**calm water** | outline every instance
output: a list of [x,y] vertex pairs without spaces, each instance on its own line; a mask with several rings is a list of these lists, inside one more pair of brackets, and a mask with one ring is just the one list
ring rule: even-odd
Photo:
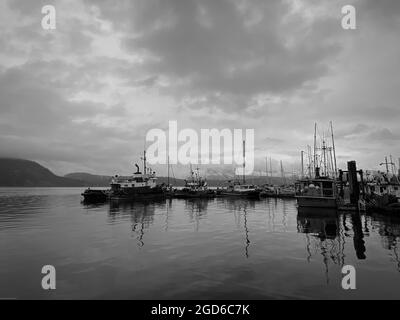
[[[269,199],[257,201],[220,199],[206,200],[168,200],[154,203],[110,204],[86,206],[81,203],[80,189],[66,188],[0,189],[0,298],[26,298],[55,299],[76,298],[171,299],[322,298],[400,298],[400,261],[397,243],[400,238],[400,219],[390,219],[380,216],[362,216],[360,220],[349,214],[318,216],[308,213],[298,215],[294,200]],[[355,265],[357,272],[357,289],[352,291],[341,290],[341,267],[345,264]],[[48,264],[55,265],[57,272],[57,289],[53,291],[41,290],[41,267]]]

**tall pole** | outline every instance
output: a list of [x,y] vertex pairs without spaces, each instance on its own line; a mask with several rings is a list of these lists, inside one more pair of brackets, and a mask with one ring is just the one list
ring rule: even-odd
[[308,157],[308,165],[309,177],[311,180],[313,173],[311,168],[312,168],[311,152],[312,154],[311,147],[310,145],[307,146],[308,150],[307,149]]
[[270,181],[272,185],[273,170],[272,169],[272,159],[270,156],[269,160],[270,164],[270,179],[271,177]]
[[334,137],[333,127],[332,120],[330,123],[331,128],[332,142],[333,151],[334,161],[335,178],[337,178],[337,166],[336,153]]
[[170,184],[170,167],[169,160],[169,156],[168,154],[167,161],[168,168],[167,171],[168,173],[167,180],[168,188]]
[[146,168],[147,170],[146,165],[146,150],[144,150],[143,153],[143,173],[146,174]]
[[392,170],[391,169],[393,176],[394,174],[394,165],[392,155],[390,155],[390,160],[391,168]]
[[386,170],[387,174],[389,174],[388,160],[386,155],[385,160]]
[[314,157],[313,155],[314,163],[314,172],[316,172],[317,161],[316,156],[316,139],[317,127],[317,123],[315,123],[314,134]]
[[268,159],[266,156],[265,161],[265,166],[266,172],[267,182],[266,180],[267,184],[269,182],[268,175],[269,175],[268,172]]
[[245,140],[243,140],[243,184],[245,184]]
[[398,175],[400,179],[400,157],[398,160]]
[[304,151],[301,151],[301,179],[305,178],[304,177]]

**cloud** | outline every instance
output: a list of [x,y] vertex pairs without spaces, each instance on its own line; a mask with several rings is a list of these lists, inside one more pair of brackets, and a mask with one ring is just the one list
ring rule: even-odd
[[[398,37],[400,9],[398,1],[352,0],[348,1],[308,0],[286,1],[238,0],[146,0],[124,1],[93,0],[77,1],[53,0],[57,10],[57,30],[53,32],[42,30],[40,24],[43,1],[12,0],[0,2],[0,154],[40,160],[61,172],[86,170],[114,173],[115,168],[125,169],[142,150],[147,129],[167,127],[169,120],[178,120],[179,128],[254,128],[256,135],[256,158],[261,164],[266,154],[294,166],[298,163],[299,152],[312,142],[313,125],[315,121],[323,126],[333,120],[336,130],[338,155],[342,158],[357,158],[362,166],[374,166],[384,154],[400,152],[398,141],[400,69],[397,62],[400,52]],[[341,28],[341,5],[354,4],[357,10],[358,30],[346,31]]]

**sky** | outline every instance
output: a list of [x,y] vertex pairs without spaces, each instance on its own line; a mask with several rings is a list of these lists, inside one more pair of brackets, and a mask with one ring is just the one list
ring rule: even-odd
[[[287,172],[298,170],[301,150],[313,144],[314,122],[318,123],[319,135],[323,136],[331,120],[334,125],[338,163],[343,169],[348,160],[357,160],[359,168],[378,169],[385,156],[400,157],[400,59],[400,0],[296,0],[292,1],[236,0],[0,0],[0,157],[13,157],[35,160],[60,175],[72,172],[85,172],[103,174],[125,174],[134,171],[133,163],[138,162],[145,144],[146,133],[153,128],[168,129],[168,120],[177,120],[179,129],[226,128],[255,129],[256,170],[265,170],[264,157],[271,157],[276,172],[281,159]],[[352,4],[356,9],[357,29],[343,30],[341,7]],[[56,9],[56,30],[44,30],[41,25],[43,5],[53,5]],[[186,174],[187,168],[179,166],[175,169],[177,176]],[[159,165],[154,168],[161,175],[166,175],[166,166]],[[207,168],[218,172],[219,166]]]

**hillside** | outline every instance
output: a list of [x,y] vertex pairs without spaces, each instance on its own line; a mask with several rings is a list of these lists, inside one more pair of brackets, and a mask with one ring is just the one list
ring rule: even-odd
[[108,187],[111,179],[111,176],[101,175],[97,175],[81,172],[77,172],[75,173],[71,173],[64,176],[65,178],[77,180],[84,182],[85,186],[98,187]]
[[0,158],[0,186],[5,187],[78,187],[85,186],[85,182],[77,180],[58,176],[54,174],[48,169],[33,161],[18,159],[4,158]]

